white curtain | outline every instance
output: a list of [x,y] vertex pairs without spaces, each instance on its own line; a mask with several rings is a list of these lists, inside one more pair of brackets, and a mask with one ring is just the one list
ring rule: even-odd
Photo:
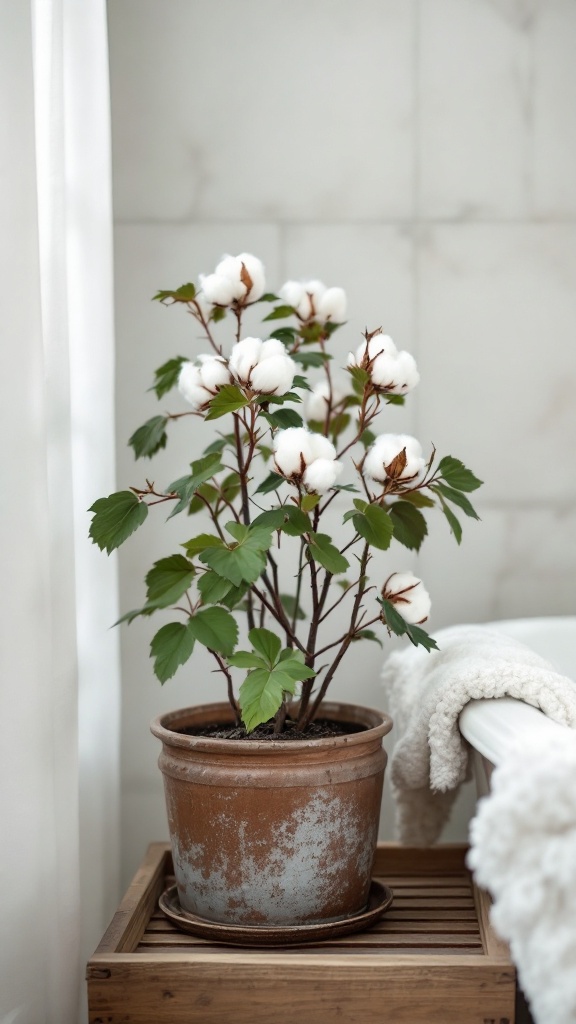
[[116,632],[108,628],[116,616],[116,566],[87,541],[89,504],[114,489],[112,253],[108,75],[105,0],[0,0],[0,271],[3,295],[0,382],[1,464],[0,771],[0,1024],[75,1024],[84,1018],[84,962],[102,932],[118,898],[119,667]]

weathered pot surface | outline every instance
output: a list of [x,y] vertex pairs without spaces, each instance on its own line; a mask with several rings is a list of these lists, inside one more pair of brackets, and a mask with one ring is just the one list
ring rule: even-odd
[[382,748],[382,738],[392,727],[391,719],[381,711],[327,702],[322,709],[322,717],[364,726],[364,730],[329,739],[296,741],[251,741],[214,739],[180,733],[183,728],[232,721],[231,710],[227,704],[204,705],[162,715],[151,724],[152,731],[164,744],[158,763],[163,773],[178,895],[183,910],[210,921],[248,925],[292,925],[337,920],[358,914],[366,907],[377,835],[386,755]]

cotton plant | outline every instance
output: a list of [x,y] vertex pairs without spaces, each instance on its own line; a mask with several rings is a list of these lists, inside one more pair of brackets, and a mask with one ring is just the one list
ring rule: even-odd
[[[203,350],[169,359],[156,371],[153,386],[158,399],[175,390],[186,409],[152,417],[129,440],[137,459],[153,457],[167,445],[168,429],[189,417],[217,423],[214,441],[195,457],[182,477],[158,488],[150,480],[95,501],[90,534],[94,542],[109,553],[124,543],[158,506],[170,506],[169,518],[180,514],[184,526],[181,550],[155,561],[146,576],[146,602],[119,621],[171,609],[171,618],[151,639],[154,672],[162,684],[189,661],[197,642],[208,649],[225,681],[235,720],[250,732],[260,725],[281,736],[288,727],[302,733],[318,713],[331,681],[348,653],[359,641],[381,641],[381,636],[394,633],[430,650],[437,645],[423,627],[430,613],[430,598],[423,582],[401,563],[383,578],[373,571],[374,552],[387,551],[394,537],[409,555],[418,552],[427,534],[427,516],[436,509],[443,513],[458,544],[462,533],[457,511],[478,519],[467,495],[482,483],[452,455],[438,459],[432,445],[425,453],[420,442],[410,435],[376,431],[376,421],[389,406],[400,405],[420,381],[415,360],[379,328],[367,331],[338,373],[332,369],[331,336],[345,325],[347,299],[344,290],[315,280],[286,282],[276,294],[267,292],[264,267],[255,255],[224,256],[213,272],[172,291],[159,291],[156,301],[185,308],[200,330]],[[262,337],[244,336],[243,321],[247,308],[258,304],[264,309]],[[346,504],[339,537],[326,533],[325,514],[337,497]],[[288,543],[295,547],[288,578],[282,578],[277,550]],[[233,324],[228,348],[220,344],[214,325],[227,318]],[[238,614],[247,617],[249,647],[238,649]],[[326,636],[326,623],[336,611],[346,624]],[[202,511],[211,528],[193,531],[193,516]],[[341,483],[346,463],[355,473],[355,483]],[[309,589],[312,608],[307,612],[301,595]]]

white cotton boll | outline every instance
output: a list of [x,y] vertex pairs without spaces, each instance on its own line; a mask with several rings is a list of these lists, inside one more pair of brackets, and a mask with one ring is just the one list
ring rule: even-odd
[[312,317],[316,318],[319,303],[326,290],[325,284],[318,280],[312,280],[307,282],[303,282],[303,294],[301,299],[296,308],[298,314],[303,320],[307,320]]
[[[314,385],[313,390],[307,394],[306,403],[306,416],[308,420],[319,421],[323,422],[325,420],[330,392],[330,386],[327,380],[323,379]],[[351,389],[347,382],[344,383],[333,380],[331,389],[332,393],[332,410],[341,405],[345,398],[352,393]]]
[[383,597],[393,603],[407,623],[412,624],[422,623],[428,618],[431,608],[431,599],[421,580],[409,572],[398,572],[392,574],[386,582],[383,591]]
[[202,385],[202,381],[200,369],[191,362],[186,362],[182,364],[178,380],[178,388],[183,398],[196,410],[204,406],[214,395]]
[[336,450],[333,444],[325,437],[321,434],[315,433],[310,433],[310,445],[312,460],[319,459],[323,459],[334,460],[336,456]]
[[261,260],[251,254],[245,252],[238,255],[238,260],[243,263],[252,281],[252,286],[247,295],[248,303],[256,302],[264,294],[266,286],[265,277],[265,269]]
[[305,428],[295,427],[278,432],[274,440],[275,461],[278,471],[283,475],[287,477],[301,474],[303,458],[305,466],[313,460],[312,450],[310,440],[312,436]]
[[[263,264],[259,259],[248,253],[242,253],[237,256],[225,255],[216,267],[215,274],[229,281],[233,292],[233,298],[240,300],[245,298],[250,302],[254,302],[261,297],[265,290],[265,277]],[[249,290],[242,278],[242,269],[243,265],[252,282]]]
[[203,295],[208,303],[224,306],[229,306],[235,297],[235,291],[233,283],[227,278],[217,273],[207,275],[200,275],[199,279]]
[[404,435],[385,434],[379,436],[368,450],[364,462],[364,472],[374,480],[384,483],[387,478],[386,467],[391,464],[404,448],[406,452],[406,465],[396,479],[408,479],[417,478],[424,470],[426,462],[422,455],[422,449],[420,443],[410,435]]
[[286,349],[283,343],[278,339],[272,338],[263,342],[259,358],[260,363],[264,359],[266,359],[272,356],[286,356]]
[[225,361],[222,357],[207,355],[200,355],[198,359],[200,363],[200,375],[202,385],[213,392],[220,387],[231,383],[231,374]]
[[247,337],[234,345],[229,360],[229,366],[232,373],[236,379],[242,382],[249,382],[252,368],[258,363],[263,345],[262,339]]
[[297,308],[304,296],[304,285],[300,282],[292,280],[288,280],[279,290],[279,297],[288,305]]
[[263,394],[273,394],[282,395],[290,391],[296,370],[296,365],[285,353],[280,355],[271,355],[267,358],[262,359],[252,370],[250,378],[251,386],[254,391]]
[[[308,420],[319,421],[323,422],[326,416],[330,388],[327,381],[323,380],[316,384],[311,392],[307,394],[306,405],[306,416]],[[333,388],[333,404],[335,404],[334,392]]]
[[369,370],[372,383],[377,387],[393,390],[398,378],[398,358],[396,354],[392,354],[387,352],[383,352],[375,358]]
[[335,323],[341,323],[346,319],[347,299],[344,289],[337,287],[332,287],[327,289],[318,301],[317,312],[317,318],[323,322],[330,320]]
[[397,386],[394,390],[398,393],[407,393],[417,386],[420,380],[420,375],[418,371],[416,362],[413,356],[408,351],[399,351],[397,358],[396,376],[397,378]]
[[389,356],[397,356],[397,349],[391,337],[383,334],[377,334],[367,342],[365,341],[357,348],[354,360],[354,364],[360,366],[364,366],[369,362],[374,360],[384,353]]
[[333,459],[325,458],[316,458],[306,469],[303,478],[303,482],[307,490],[321,495],[334,485],[343,469],[343,464]]

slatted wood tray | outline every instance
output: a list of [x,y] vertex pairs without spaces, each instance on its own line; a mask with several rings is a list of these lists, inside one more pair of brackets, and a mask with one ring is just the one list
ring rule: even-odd
[[87,969],[90,1024],[264,1024],[452,1024],[514,1024],[515,974],[507,948],[493,933],[488,920],[489,898],[475,887],[465,865],[465,847],[452,845],[423,850],[380,844],[373,873],[395,891],[394,906],[372,930],[302,948],[255,950],[217,945],[176,930],[158,909],[158,896],[173,880],[169,845],[153,843]]

